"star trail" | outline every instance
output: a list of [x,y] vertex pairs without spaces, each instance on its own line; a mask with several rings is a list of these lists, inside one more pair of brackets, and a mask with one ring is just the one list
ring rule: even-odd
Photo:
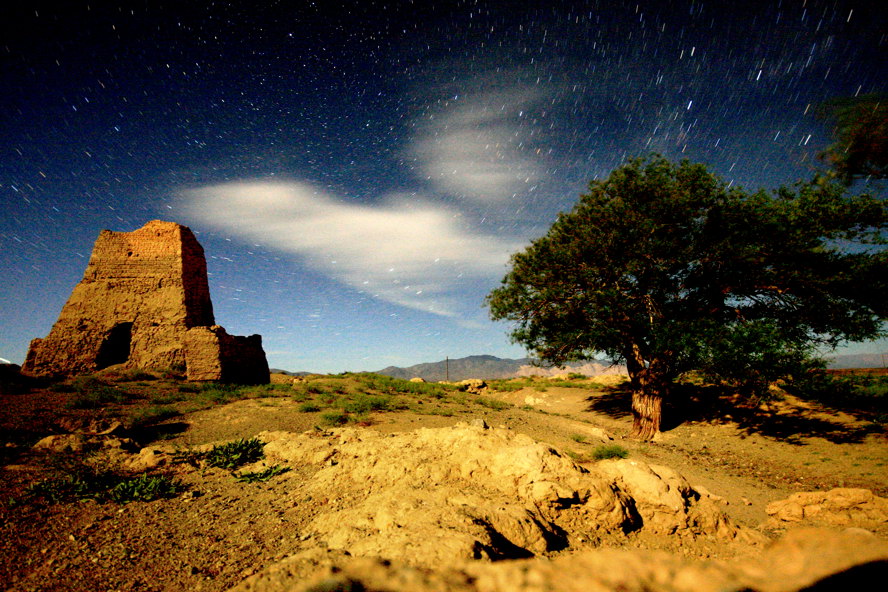
[[0,270],[0,357],[21,363],[31,338],[46,335],[84,267],[100,229],[130,231],[155,218],[188,224],[206,249],[216,319],[237,334],[260,333],[272,367],[316,371],[369,370],[482,353],[519,358],[525,353],[506,339],[505,326],[488,321],[482,299],[504,276],[509,255],[544,233],[560,211],[569,210],[590,179],[604,177],[628,158],[655,152],[705,163],[729,183],[755,190],[807,179],[822,165],[816,156],[829,142],[829,128],[815,116],[817,104],[835,97],[886,92],[888,84],[886,11],[875,2],[840,1],[706,2],[686,1],[501,3],[483,2],[69,2],[64,8],[38,2],[3,8],[0,170]]

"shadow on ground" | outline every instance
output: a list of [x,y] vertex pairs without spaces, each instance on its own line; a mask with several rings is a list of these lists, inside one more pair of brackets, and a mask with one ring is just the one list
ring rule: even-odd
[[[711,423],[734,422],[744,434],[757,434],[793,444],[803,445],[803,438],[820,437],[834,443],[860,443],[870,434],[885,433],[885,428],[875,423],[853,425],[814,416],[810,410],[802,409],[776,411],[766,405],[758,406],[739,398],[736,393],[724,387],[678,384],[670,397],[664,403],[661,431],[667,432],[685,423],[702,422]],[[603,414],[615,419],[631,419],[631,391],[625,386],[606,387],[599,393],[588,398],[586,411]]]

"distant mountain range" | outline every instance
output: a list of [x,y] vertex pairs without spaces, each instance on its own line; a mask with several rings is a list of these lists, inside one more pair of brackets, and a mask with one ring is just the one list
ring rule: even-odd
[[[593,376],[602,374],[625,373],[624,366],[613,366],[606,360],[596,360],[580,363],[573,363],[561,368],[546,368],[534,366],[532,358],[505,359],[490,355],[477,355],[429,363],[422,363],[404,368],[391,366],[378,371],[377,373],[397,378],[407,379],[418,377],[430,382],[447,380],[458,381],[471,378],[490,379],[500,379],[534,375],[541,376],[550,376],[572,372]],[[838,355],[828,359],[828,368],[842,369],[849,368],[885,368],[888,354],[872,354]],[[272,368],[272,373],[281,373],[296,376],[305,376],[309,372],[291,372]]]
[[378,371],[377,373],[397,378],[407,379],[418,377],[428,381],[458,381],[471,378],[490,379],[500,379],[534,375],[546,376],[574,372],[590,375],[624,372],[623,367],[613,367],[605,360],[571,364],[563,368],[545,368],[534,366],[532,358],[504,359],[489,355],[477,355],[462,358],[419,364],[405,368],[391,366]]
[[831,356],[827,357],[827,367],[836,369],[859,368],[885,368],[888,361],[888,353],[866,353],[864,354],[842,355]]

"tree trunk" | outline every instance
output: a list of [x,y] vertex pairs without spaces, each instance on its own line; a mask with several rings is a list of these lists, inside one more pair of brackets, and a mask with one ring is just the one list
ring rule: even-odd
[[634,346],[625,358],[632,388],[632,403],[633,425],[629,437],[644,440],[651,440],[659,433],[662,419],[662,403],[671,382],[671,366],[669,356],[658,356],[647,362],[641,354],[640,348]]
[[651,392],[652,388],[633,390],[632,401],[633,427],[628,437],[643,440],[652,440],[660,431],[662,416],[662,407],[663,395],[659,392]]

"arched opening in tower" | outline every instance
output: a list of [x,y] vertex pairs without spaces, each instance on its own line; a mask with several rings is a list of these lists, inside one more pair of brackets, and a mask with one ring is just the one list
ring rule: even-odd
[[129,359],[133,323],[129,322],[119,323],[110,330],[101,344],[96,360],[97,369],[102,369],[114,365],[124,363]]

